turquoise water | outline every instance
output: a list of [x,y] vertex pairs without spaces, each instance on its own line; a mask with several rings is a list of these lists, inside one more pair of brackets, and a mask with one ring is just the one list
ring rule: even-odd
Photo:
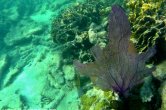
[[[61,62],[60,50],[56,50],[56,46],[53,42],[50,34],[52,18],[56,16],[62,8],[63,9],[74,1],[61,0],[57,1],[51,0],[18,0],[14,1],[10,0],[9,1],[1,0],[0,3],[1,4],[0,9],[0,59],[0,109],[32,109],[51,108],[56,108],[60,110],[67,110],[66,105],[69,109],[73,109],[77,110],[79,105],[77,89],[75,87],[71,87],[73,82],[73,67],[67,65],[62,68],[66,71],[62,74],[57,70]],[[72,74],[71,75],[68,82],[68,74]],[[54,74],[54,76],[51,75]]]
[[[0,0],[0,109],[44,109],[67,110],[125,110],[124,102],[118,92],[111,90],[104,92],[103,89],[94,85],[94,77],[89,78],[89,77],[80,76],[73,65],[73,61],[78,60],[85,63],[94,61],[95,59],[93,55],[89,52],[91,47],[98,45],[103,49],[109,42],[107,38],[108,34],[109,15],[111,11],[112,5],[117,4],[123,7],[129,19],[132,33],[131,40],[135,46],[130,48],[137,48],[137,52],[145,52],[150,47],[157,45],[156,51],[157,52],[152,59],[147,64],[148,67],[156,66],[156,68],[151,75],[145,78],[145,81],[131,91],[131,96],[124,101],[129,101],[128,106],[132,106],[130,110],[137,110],[134,105],[138,105],[140,106],[139,110],[149,110],[150,104],[155,105],[152,110],[157,110],[159,107],[162,110],[166,110],[166,84],[165,80],[166,70],[165,62],[166,58],[166,44],[165,11],[163,11],[166,7],[160,4],[161,1],[149,0],[139,0],[143,2],[141,11],[139,10],[134,0],[129,1],[117,0],[101,0],[97,1],[93,0],[86,0],[85,2],[82,0],[14,0]],[[134,95],[138,96],[135,100],[133,97]],[[133,100],[137,103],[130,104]],[[148,17],[150,12],[152,18]],[[132,37],[134,36],[142,36],[140,37]],[[143,31],[136,31],[139,29]],[[162,4],[165,4],[164,0]],[[137,21],[142,19],[142,21]]]

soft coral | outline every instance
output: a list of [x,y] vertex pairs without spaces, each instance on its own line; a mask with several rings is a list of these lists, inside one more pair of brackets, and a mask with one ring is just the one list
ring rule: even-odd
[[133,47],[132,52],[130,47],[132,47],[129,41],[131,33],[130,26],[128,19],[128,18],[125,14],[124,10],[119,6],[114,5],[116,6],[112,6],[112,11],[110,15],[109,24],[109,42],[106,46],[106,47],[102,49],[98,46],[94,46],[91,50],[95,60],[96,61],[84,64],[83,64],[78,61],[74,61],[74,65],[76,66],[76,70],[80,73],[91,78],[92,82],[104,90],[110,90],[112,89],[120,95],[126,96],[128,91],[129,90],[134,86],[143,81],[144,75],[149,73],[153,70],[146,67],[145,63],[150,57],[154,55],[155,51],[155,48],[153,47],[149,49],[144,53],[139,54],[135,52]]

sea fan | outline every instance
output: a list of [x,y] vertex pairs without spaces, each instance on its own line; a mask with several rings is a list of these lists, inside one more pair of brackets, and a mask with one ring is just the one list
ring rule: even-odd
[[145,75],[151,73],[152,69],[147,68],[145,64],[145,63],[150,57],[154,55],[155,51],[155,48],[153,47],[149,49],[145,52],[140,54],[136,53],[134,46],[129,42],[131,32],[129,23],[128,18],[125,14],[124,10],[119,6],[114,5],[116,6],[112,6],[112,12],[110,13],[109,24],[109,42],[106,46],[106,47],[102,49],[98,46],[94,46],[91,50],[92,53],[96,61],[84,64],[79,62],[80,61],[74,61],[74,65],[76,66],[76,70],[81,74],[90,77],[93,83],[97,86],[104,90],[112,90],[112,89],[120,95],[126,96],[129,90],[134,86],[142,82]]

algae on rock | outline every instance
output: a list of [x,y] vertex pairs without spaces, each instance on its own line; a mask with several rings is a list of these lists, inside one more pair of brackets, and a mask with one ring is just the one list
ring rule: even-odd
[[105,92],[101,90],[96,88],[93,88],[89,90],[85,93],[87,94],[82,95],[81,98],[81,110],[99,110],[112,109],[116,106],[111,104],[113,104],[113,101],[119,100],[118,99],[118,95],[113,93],[112,91]]
[[150,47],[157,44],[157,45],[161,45],[159,43],[159,39],[160,39],[164,40],[166,37],[166,19],[165,15],[166,13],[165,8],[166,8],[164,4],[166,3],[164,0],[156,0],[158,1],[150,0],[127,0],[126,8],[129,9],[129,19],[131,23],[132,27],[132,41],[137,44],[136,45],[137,49],[141,52],[146,51],[148,47]]
[[[107,42],[106,38],[107,34],[106,35],[107,30],[108,20],[108,15],[111,9],[111,5],[115,3],[116,3],[120,4],[122,0],[117,1],[107,0],[100,0],[96,2],[95,0],[85,0],[84,2],[76,3],[70,7],[69,7],[64,10],[63,9],[61,14],[60,14],[53,20],[51,34],[55,43],[59,45],[65,45],[63,51],[64,51],[62,55],[64,58],[70,60],[67,62],[72,62],[73,59],[77,58],[83,61],[87,61],[92,60],[92,56],[88,54],[88,50],[95,44],[101,44],[102,46]],[[81,54],[85,54],[82,57]]]
[[156,66],[156,70],[153,72],[153,76],[159,80],[161,81],[165,81],[166,79],[166,61],[164,61],[162,62]]
[[162,101],[161,110],[166,110],[166,80],[162,85],[161,91]]

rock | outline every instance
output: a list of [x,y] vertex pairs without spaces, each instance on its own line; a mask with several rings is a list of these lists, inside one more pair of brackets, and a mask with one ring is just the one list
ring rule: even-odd
[[61,90],[57,93],[59,94],[53,94],[55,95],[54,100],[53,100],[48,104],[45,106],[43,107],[46,108],[53,109],[57,107],[58,105],[62,100],[65,96],[65,92]]
[[59,73],[53,74],[49,73],[47,77],[51,86],[54,86],[56,88],[61,88],[61,87],[64,83],[65,81],[62,75],[58,74]]
[[20,68],[10,68],[9,71],[6,76],[3,82],[3,85],[1,86],[5,87],[8,86],[13,83],[13,82],[19,74],[20,72]]
[[[31,42],[35,39],[40,40],[42,38],[42,40],[45,39],[41,37],[42,34],[46,31],[47,25],[38,25],[36,24],[32,21],[25,20],[21,20],[19,23],[12,27],[11,27],[9,31],[4,38],[4,41],[6,45],[11,47],[16,46],[25,45],[31,43],[33,43]],[[39,35],[41,36],[39,37],[38,37]]]
[[73,80],[75,77],[74,67],[71,65],[64,65],[63,68],[64,76],[66,80]]
[[14,7],[7,8],[2,11],[3,15],[9,15],[7,16],[6,17],[7,20],[16,22],[18,19],[19,18],[19,14],[17,10],[18,10],[18,7],[14,6]]
[[89,40],[91,43],[95,43],[97,38],[97,33],[96,33],[91,29],[90,28],[88,32]]
[[152,77],[150,76],[145,78],[143,86],[141,88],[140,92],[140,96],[142,100],[142,102],[150,102],[154,96],[153,91],[154,88],[152,82]]
[[13,89],[8,88],[6,89],[2,89],[4,90],[0,91],[0,109],[21,109],[23,106],[23,101],[22,103],[19,93],[18,95],[15,89],[14,91],[16,92],[13,92]]
[[[60,90],[59,89],[55,89],[55,88],[51,86],[47,83],[43,90],[41,94],[42,96],[42,101],[43,103],[50,102],[56,98],[56,94],[57,96],[60,92]],[[47,101],[46,102],[46,100],[47,100]]]
[[5,75],[5,71],[8,69],[9,64],[7,55],[5,54],[3,55],[1,55],[0,58],[0,77],[1,81],[4,73]]
[[18,35],[17,37],[13,37],[13,35],[8,35],[11,33],[8,33],[7,37],[4,38],[4,41],[6,45],[11,47],[20,45],[24,45],[30,42],[31,42],[32,38],[33,37],[29,35],[29,36]]
[[93,88],[94,89],[89,89],[91,90],[87,91],[87,93],[81,96],[81,110],[104,110],[102,109],[106,110],[111,108],[113,109],[115,105],[114,106],[112,101],[118,100],[118,97],[116,93],[116,95],[112,93],[114,92],[111,91],[105,92],[99,89]]
[[2,54],[1,56],[0,54],[0,89],[4,87],[3,86],[4,79],[6,76],[8,69],[10,65],[8,60],[9,60],[7,55],[6,54]]
[[9,16],[9,20],[13,21],[17,21],[19,17],[19,14],[17,10],[18,10],[17,7],[13,7],[11,8],[10,9],[10,10],[8,14]]
[[153,76],[160,80],[160,81],[164,81],[166,78],[166,61],[163,61],[163,62],[156,66],[156,70],[153,72]]
[[77,88],[74,88],[70,91],[64,91],[67,93],[61,101],[61,103],[57,106],[57,110],[80,110],[79,107],[80,101],[79,103],[79,98]]
[[28,31],[25,35],[27,36],[32,35],[41,35],[44,31],[44,27],[40,26],[39,27],[33,28]]

